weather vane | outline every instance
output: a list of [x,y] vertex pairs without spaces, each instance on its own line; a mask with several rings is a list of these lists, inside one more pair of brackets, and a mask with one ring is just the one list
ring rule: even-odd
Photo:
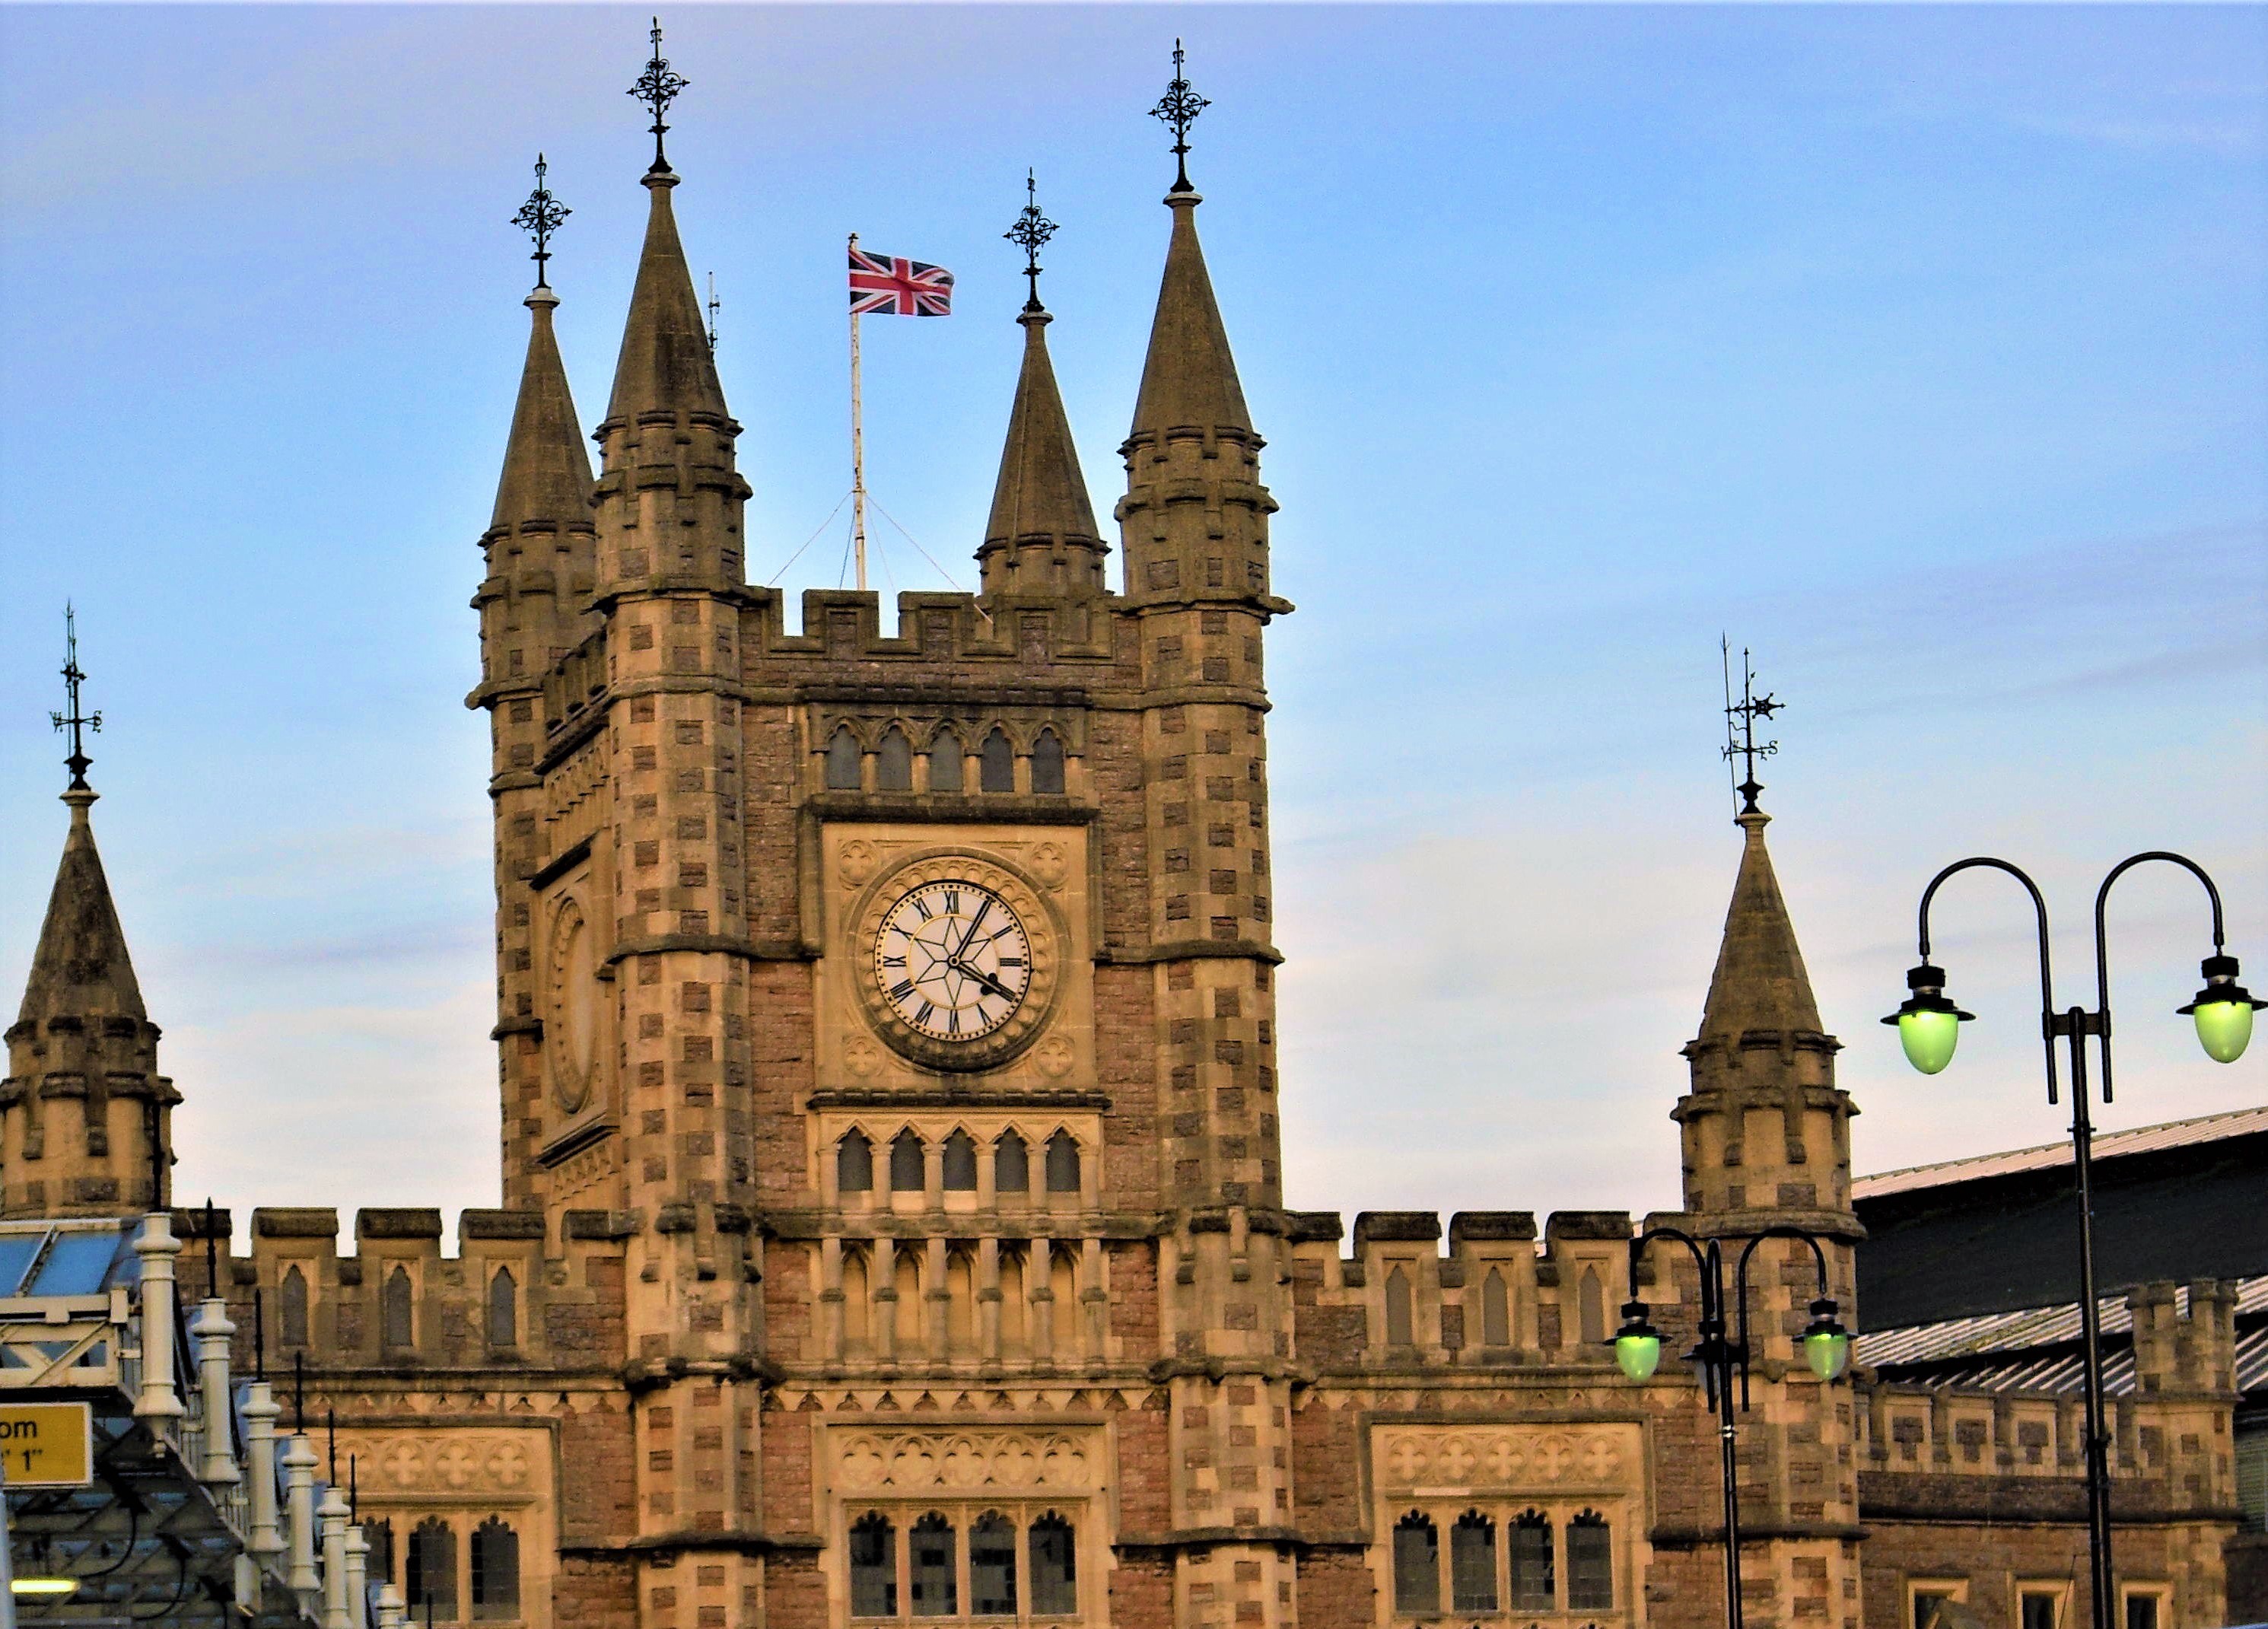
[[1172,150],[1177,159],[1177,179],[1170,190],[1176,194],[1194,191],[1186,173],[1187,133],[1210,101],[1194,92],[1184,74],[1184,51],[1178,37],[1174,52],[1174,76],[1163,97],[1150,113],[1172,129],[1177,140]]
[[661,173],[668,172],[662,139],[668,128],[664,119],[666,109],[690,81],[673,71],[661,54],[662,31],[656,16],[650,33],[652,55],[641,77],[628,92],[645,104],[653,111],[654,122],[650,130],[656,139],[656,158],[648,173]]
[[66,602],[67,660],[61,672],[65,682],[69,712],[50,712],[55,729],[70,730],[72,751],[65,762],[72,775],[70,791],[90,791],[85,774],[92,761],[84,749],[84,730],[100,731],[101,713],[84,714],[81,710],[81,687],[85,676],[77,662],[75,609]]
[[717,318],[722,306],[716,293],[715,276],[713,270],[708,273],[708,298],[706,307],[708,320],[706,336],[708,347],[713,357],[718,343]]
[[1728,638],[1719,638],[1723,660],[1727,741],[1722,754],[1729,766],[1736,756],[1742,761],[1746,777],[1733,788],[1742,797],[1742,814],[1761,813],[1756,798],[1764,788],[1755,776],[1757,760],[1777,755],[1778,741],[1757,743],[1754,726],[1758,719],[1769,720],[1784,706],[1769,693],[1757,697],[1754,691],[1754,674],[1749,649],[1743,650],[1743,683],[1741,701],[1733,702],[1730,685]]
[[1042,270],[1037,257],[1040,248],[1053,237],[1058,226],[1044,216],[1036,203],[1035,178],[1032,171],[1027,170],[1027,202],[1004,238],[1023,247],[1027,255],[1025,272],[1029,283],[1029,295],[1024,310],[1034,313],[1043,309],[1037,292],[1037,279]]
[[551,257],[548,246],[549,239],[572,211],[556,201],[546,184],[548,164],[541,152],[534,166],[535,187],[512,221],[532,236],[535,246],[531,258],[537,263],[537,288],[549,288],[546,262]]

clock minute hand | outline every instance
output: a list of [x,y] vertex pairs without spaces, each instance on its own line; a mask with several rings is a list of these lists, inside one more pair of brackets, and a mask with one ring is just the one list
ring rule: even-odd
[[950,954],[948,961],[957,962],[965,955],[992,903],[990,897],[986,897],[980,903],[958,944]]

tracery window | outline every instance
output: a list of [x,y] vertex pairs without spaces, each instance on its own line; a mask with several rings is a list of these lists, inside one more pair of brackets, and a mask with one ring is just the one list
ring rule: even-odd
[[866,1193],[872,1190],[873,1183],[873,1166],[871,1141],[860,1131],[854,1129],[843,1137],[836,1152],[836,1186],[839,1193]]
[[956,1129],[946,1138],[942,1154],[942,1187],[948,1191],[973,1191],[977,1186],[976,1154],[975,1142],[965,1130]]
[[519,1616],[519,1537],[514,1529],[498,1516],[491,1515],[473,1530],[470,1542],[472,1617],[476,1620],[510,1619]]
[[986,792],[1005,792],[1014,791],[1013,748],[1004,731],[997,726],[986,735],[980,750],[980,789]]
[[1080,1156],[1077,1142],[1066,1131],[1059,1130],[1049,1139],[1045,1152],[1045,1176],[1047,1190],[1051,1193],[1078,1193],[1081,1189]]
[[909,1533],[909,1603],[911,1614],[917,1617],[954,1616],[958,1612],[957,1536],[950,1522],[940,1513],[929,1512],[915,1522]]
[[921,1139],[911,1129],[901,1131],[892,1142],[890,1154],[890,1184],[895,1191],[921,1191],[925,1186],[924,1150]]
[[994,1155],[995,1190],[999,1193],[1027,1193],[1030,1188],[1028,1146],[1019,1133],[1011,1130],[1005,1132],[996,1143]]
[[490,1281],[487,1308],[488,1340],[495,1347],[512,1347],[517,1345],[518,1312],[515,1279],[509,1267],[499,1267]]
[[869,1512],[854,1522],[850,1531],[849,1559],[850,1583],[850,1611],[853,1617],[895,1617],[897,1612],[896,1536],[893,1524],[879,1512]]
[[825,785],[831,790],[859,790],[861,784],[861,752],[858,743],[847,726],[839,726],[829,741],[825,757]]
[[1031,790],[1036,793],[1063,793],[1065,789],[1065,763],[1063,746],[1051,729],[1043,729],[1035,744],[1031,758]]
[[940,730],[932,740],[929,750],[928,785],[931,791],[960,792],[964,789],[963,745],[957,734],[949,728]]
[[893,725],[885,733],[879,746],[876,766],[876,789],[881,791],[909,791],[912,785],[912,757],[910,742],[898,726]]
[[1611,1610],[1613,1603],[1613,1558],[1610,1529],[1605,1516],[1587,1508],[1571,1521],[1566,1532],[1568,1610],[1579,1611]]
[[457,1609],[456,1537],[453,1529],[441,1517],[431,1516],[419,1522],[409,1536],[407,1558],[406,1596],[414,1618],[419,1616],[430,1603],[433,1618],[443,1622],[455,1618]]
[[1029,1532],[1031,1611],[1034,1614],[1067,1616],[1078,1612],[1075,1536],[1071,1522],[1051,1510],[1033,1523]]
[[1477,1509],[1466,1511],[1451,1528],[1451,1588],[1453,1610],[1458,1612],[1494,1612],[1497,1609],[1496,1525]]
[[[896,1511],[854,1507],[847,1532],[850,1615],[854,1619],[940,1619],[1018,1623],[1051,1629],[1079,1616],[1076,1523],[1062,1508],[973,1502],[913,1505]],[[902,1524],[905,1540],[902,1554],[897,1539]]]
[[1556,1596],[1553,1530],[1550,1519],[1532,1508],[1519,1515],[1510,1530],[1510,1551],[1512,1603],[1515,1611],[1548,1611],[1553,1608]]
[[373,1582],[391,1582],[394,1576],[394,1534],[390,1520],[379,1518],[362,1522],[361,1526],[368,1548],[366,1559],[366,1574]]
[[1017,1610],[1017,1540],[1012,1524],[998,1512],[988,1511],[971,1526],[969,1551],[970,1611],[976,1617],[1013,1616]]
[[1431,1519],[1415,1510],[1403,1516],[1394,1528],[1392,1552],[1395,1611],[1407,1614],[1433,1614],[1440,1611],[1439,1546],[1437,1530]]

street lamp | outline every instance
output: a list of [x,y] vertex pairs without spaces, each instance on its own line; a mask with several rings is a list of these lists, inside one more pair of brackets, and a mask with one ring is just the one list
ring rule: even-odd
[[1982,867],[2003,871],[2021,883],[2035,905],[2048,1101],[2058,1102],[2056,1040],[2066,1040],[2073,1082],[2073,1138],[2078,1219],[2086,1428],[2085,1462],[2091,1570],[2092,1629],[2112,1629],[2112,1569],[2107,1431],[2103,1418],[2101,1338],[2092,1238],[2091,1144],[2085,1037],[2097,1037],[2103,1102],[2113,1101],[2105,910],[2111,886],[2128,870],[2149,861],[2166,861],[2189,871],[2202,885],[2210,901],[2213,951],[2201,964],[2205,985],[2180,1013],[2192,1016],[2201,1045],[2215,1061],[2235,1062],[2249,1043],[2257,1001],[2237,982],[2238,961],[2226,953],[2222,903],[2217,888],[2203,868],[2180,854],[2153,850],[2129,857],[2110,870],[2096,893],[2094,919],[2098,1005],[2093,1014],[2076,1006],[2058,1013],[2054,1002],[2047,906],[2038,888],[2024,871],[2000,859],[1977,856],[1947,866],[1925,888],[1918,912],[1919,964],[1908,972],[1909,999],[1881,1021],[1896,1027],[1907,1059],[1923,1074],[1937,1074],[1952,1061],[1960,1024],[1974,1019],[1945,997],[1946,973],[1932,963],[1928,911],[1940,886],[1963,871]]
[[1818,1235],[1796,1227],[1772,1226],[1747,1239],[1736,1261],[1732,1314],[1727,1312],[1722,1242],[1714,1237],[1703,1242],[1674,1227],[1650,1227],[1631,1239],[1628,1272],[1633,1299],[1623,1307],[1624,1323],[1611,1344],[1617,1364],[1628,1379],[1642,1382],[1652,1377],[1660,1365],[1661,1334],[1649,1323],[1647,1305],[1635,1297],[1638,1270],[1646,1247],[1659,1238],[1684,1244],[1700,1270],[1700,1314],[1692,1360],[1709,1405],[1718,1411],[1724,1513],[1728,1629],[1741,1629],[1743,1622],[1739,1570],[1740,1544],[1734,1375],[1740,1375],[1740,1410],[1749,1407],[1749,1347],[1746,1273],[1757,1245],[1771,1237],[1800,1240],[1810,1248],[1818,1272],[1818,1294],[1808,1308],[1812,1316],[1798,1343],[1808,1367],[1823,1383],[1841,1377],[1848,1366],[1852,1337],[1837,1318],[1837,1304],[1830,1295],[1827,1264]]

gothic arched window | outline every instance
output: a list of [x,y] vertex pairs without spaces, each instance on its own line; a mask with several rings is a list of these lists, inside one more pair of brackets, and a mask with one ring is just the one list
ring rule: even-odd
[[846,1133],[839,1144],[836,1154],[836,1186],[839,1193],[865,1193],[872,1190],[873,1184],[873,1167],[871,1142],[862,1132],[855,1129]]
[[985,1512],[971,1527],[969,1546],[970,1612],[976,1617],[1009,1617],[1017,1612],[1017,1551],[1015,1529],[999,1512]]
[[890,1154],[890,1186],[895,1191],[921,1191],[925,1186],[924,1150],[920,1138],[909,1128],[901,1131],[892,1142]]
[[908,791],[912,787],[912,757],[910,742],[900,728],[894,724],[881,739],[877,755],[876,787],[881,791]]
[[1049,1138],[1045,1148],[1045,1176],[1047,1190],[1051,1193],[1078,1193],[1081,1188],[1080,1155],[1077,1142],[1066,1131],[1059,1130]]
[[1606,1519],[1594,1510],[1585,1509],[1570,1521],[1567,1530],[1568,1610],[1577,1611],[1611,1611],[1614,1597],[1611,1530]]
[[1004,1132],[994,1146],[995,1189],[997,1193],[1026,1193],[1029,1188],[1029,1161],[1027,1146],[1020,1135],[1012,1130]]
[[883,1618],[897,1616],[896,1536],[892,1523],[879,1512],[868,1512],[851,1526],[849,1539],[849,1561],[850,1579],[850,1614],[855,1618]]
[[996,726],[984,739],[980,752],[980,789],[986,792],[1003,792],[1014,791],[1013,749],[1005,732]]
[[308,1289],[306,1277],[298,1264],[288,1267],[282,1279],[279,1290],[280,1316],[280,1341],[286,1345],[306,1345],[309,1342]]
[[1452,1610],[1457,1612],[1493,1613],[1497,1609],[1496,1529],[1493,1522],[1477,1510],[1468,1510],[1451,1529],[1451,1573]]
[[918,1617],[954,1616],[958,1611],[957,1565],[957,1537],[953,1525],[943,1515],[931,1511],[915,1522],[909,1534],[910,1613]]
[[499,1516],[491,1515],[473,1530],[470,1543],[472,1617],[477,1620],[517,1618],[519,1615],[519,1566],[518,1534]]
[[406,1592],[413,1618],[421,1616],[420,1610],[430,1603],[434,1618],[444,1622],[456,1618],[457,1600],[456,1547],[453,1529],[437,1515],[419,1522],[409,1536],[407,1561]]
[[1530,1508],[1513,1522],[1510,1536],[1512,1605],[1516,1611],[1551,1611],[1555,1603],[1554,1552],[1553,1531],[1549,1518]]
[[508,1267],[499,1267],[489,1283],[487,1312],[488,1340],[495,1347],[512,1347],[517,1345],[518,1312],[515,1279]]
[[1414,1344],[1413,1294],[1409,1278],[1401,1265],[1397,1264],[1389,1269],[1384,1286],[1386,1341],[1388,1345],[1407,1346]]
[[1050,1510],[1034,1522],[1028,1532],[1030,1611],[1033,1615],[1071,1616],[1079,1612],[1074,1535],[1071,1522]]
[[396,1264],[387,1277],[381,1294],[381,1341],[387,1347],[407,1347],[414,1345],[413,1298],[412,1286],[405,1268]]
[[1063,793],[1065,789],[1064,755],[1062,744],[1051,729],[1043,729],[1035,744],[1031,760],[1031,790],[1036,793]]
[[939,730],[931,741],[929,751],[928,786],[931,791],[960,792],[964,789],[963,746],[958,735],[950,727]]
[[392,1582],[394,1575],[394,1537],[391,1521],[380,1518],[364,1521],[361,1525],[367,1545],[366,1574],[375,1583]]
[[1502,1347],[1510,1345],[1512,1340],[1509,1296],[1507,1287],[1499,1271],[1491,1267],[1482,1285],[1482,1308],[1483,1344],[1489,1346]]
[[1600,1345],[1607,1340],[1605,1300],[1603,1285],[1594,1266],[1587,1265],[1583,1270],[1579,1287],[1580,1339],[1586,1345]]
[[861,785],[861,753],[858,741],[846,726],[838,726],[827,748],[825,764],[825,784],[829,790],[858,790]]
[[1420,1512],[1412,1511],[1398,1521],[1393,1534],[1393,1570],[1395,1611],[1408,1614],[1435,1614],[1440,1611],[1439,1545],[1437,1531],[1432,1522]]
[[976,1154],[974,1140],[965,1130],[956,1129],[946,1138],[942,1154],[942,1187],[947,1191],[973,1191],[977,1186]]

